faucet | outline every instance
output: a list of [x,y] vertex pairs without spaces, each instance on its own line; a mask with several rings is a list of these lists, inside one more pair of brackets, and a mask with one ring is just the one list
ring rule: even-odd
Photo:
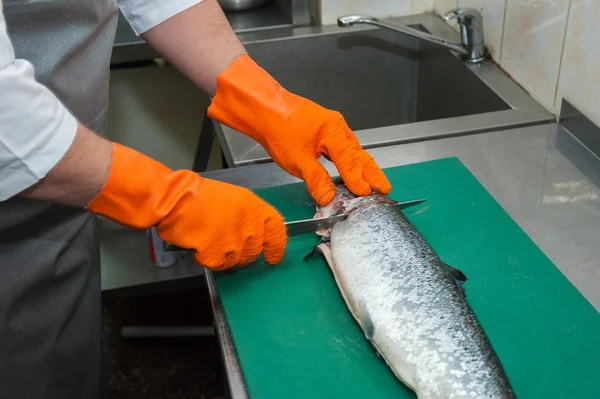
[[485,46],[481,12],[472,8],[457,8],[449,11],[442,17],[446,22],[456,18],[460,28],[461,43],[454,43],[447,40],[421,31],[402,24],[385,21],[366,15],[350,15],[338,17],[337,24],[341,27],[347,27],[357,24],[369,24],[385,28],[414,37],[435,44],[442,46],[459,53],[462,54],[464,60],[471,63],[479,63],[485,60],[488,56],[488,52]]

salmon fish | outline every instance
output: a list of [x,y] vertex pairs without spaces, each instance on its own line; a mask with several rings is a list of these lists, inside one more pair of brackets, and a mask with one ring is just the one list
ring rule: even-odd
[[462,283],[467,279],[463,273],[443,263],[428,243],[401,211],[394,206],[395,202],[379,194],[356,198],[338,178],[336,196],[329,205],[317,208],[317,218],[343,213],[349,214],[346,219],[334,225],[331,230],[320,232],[323,239],[316,249],[325,257],[348,308],[360,326],[366,337],[398,378],[421,399],[440,398],[516,398],[504,369],[487,336],[467,302]]

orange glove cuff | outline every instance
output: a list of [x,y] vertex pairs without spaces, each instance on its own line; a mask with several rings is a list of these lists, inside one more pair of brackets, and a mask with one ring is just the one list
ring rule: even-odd
[[191,188],[195,185],[201,184],[202,178],[191,171],[180,171],[174,172],[162,164],[134,150],[113,142],[113,157],[110,169],[109,178],[99,194],[88,204],[87,209],[107,217],[129,227],[141,229],[147,228],[155,225],[168,215],[183,196],[188,195]]
[[249,136],[258,142],[269,151],[269,143],[268,136],[274,132],[285,134],[285,123],[290,114],[305,100],[286,91],[278,82],[259,66],[247,55],[242,55],[237,59],[217,77],[217,91],[207,111],[208,116],[225,124]]

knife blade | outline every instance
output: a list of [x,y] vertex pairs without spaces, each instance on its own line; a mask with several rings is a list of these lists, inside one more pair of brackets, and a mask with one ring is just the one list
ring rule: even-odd
[[[318,231],[332,228],[337,223],[344,220],[348,217],[348,214],[339,214],[334,216],[292,221],[285,223],[288,237],[291,237],[304,234],[317,232]],[[426,199],[415,200],[395,203],[395,206],[399,209],[405,209],[422,203],[426,201]],[[176,245],[165,242],[163,246],[163,249],[168,252],[177,251],[185,251],[186,249],[176,246]]]

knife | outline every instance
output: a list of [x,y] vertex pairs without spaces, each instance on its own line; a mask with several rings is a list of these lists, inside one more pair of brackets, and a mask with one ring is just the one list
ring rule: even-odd
[[[349,214],[341,214],[332,216],[293,221],[284,223],[287,230],[287,236],[291,237],[304,234],[311,233],[332,228],[337,223],[346,219]],[[395,206],[400,210],[420,204],[426,201],[424,198],[419,200],[415,200],[395,203]],[[177,251],[185,251],[186,249],[177,246],[166,242],[163,245],[163,249],[168,252]]]

